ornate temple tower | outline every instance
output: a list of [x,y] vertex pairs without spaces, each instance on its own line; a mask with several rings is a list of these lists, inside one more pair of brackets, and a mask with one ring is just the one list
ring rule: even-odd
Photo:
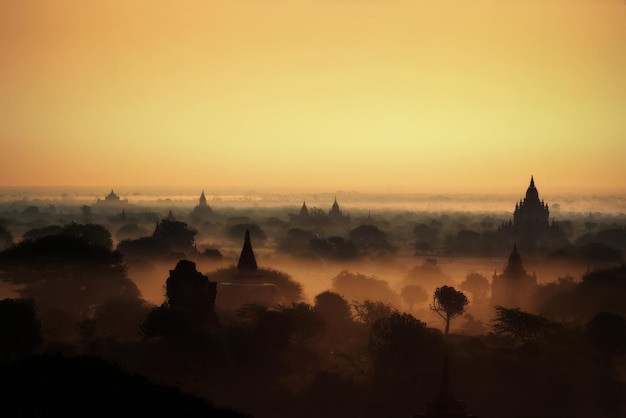
[[503,243],[510,245],[514,242],[517,243],[517,247],[527,254],[534,255],[540,254],[569,245],[567,238],[557,223],[548,219],[550,214],[548,204],[539,198],[539,194],[534,181],[534,177],[531,176],[530,184],[526,192],[525,198],[516,203],[513,215],[513,220],[505,221],[498,229],[499,236],[503,239]]
[[516,229],[520,229],[520,228],[528,230],[539,229],[544,229],[549,227],[549,210],[548,206],[544,201],[539,199],[539,195],[534,183],[534,179],[531,175],[531,180],[524,199],[517,203],[514,212],[513,224]]
[[492,304],[502,306],[506,308],[520,308],[526,311],[529,307],[529,302],[530,298],[537,288],[537,278],[535,274],[529,275],[526,271],[523,266],[521,257],[517,250],[517,246],[514,245],[506,266],[503,273],[499,275],[494,272],[492,283]]
[[191,214],[191,218],[196,222],[206,220],[209,218],[212,213],[212,208],[207,204],[207,200],[205,196],[204,189],[200,196],[198,205],[195,206]]

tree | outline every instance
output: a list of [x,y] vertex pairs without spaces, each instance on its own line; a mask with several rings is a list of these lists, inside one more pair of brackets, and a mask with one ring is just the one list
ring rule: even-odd
[[496,334],[510,337],[519,342],[524,343],[536,343],[553,331],[558,327],[558,324],[541,315],[536,315],[520,310],[520,308],[505,308],[501,306],[496,306],[496,316],[492,323],[492,328]]
[[103,225],[90,223],[84,224],[78,224],[73,222],[73,223],[64,226],[60,234],[81,239],[91,245],[100,246],[104,247],[108,249],[112,249],[112,238],[110,232]]
[[387,281],[359,273],[352,273],[345,269],[332,279],[332,290],[351,300],[375,300],[390,304],[395,306],[399,305],[400,300],[399,296],[389,285]]
[[116,296],[140,297],[140,293],[134,282],[127,277],[126,270],[121,253],[109,249],[99,245],[93,245],[80,238],[63,234],[42,237],[38,239],[22,241],[0,253],[0,280],[15,285],[20,296],[26,298],[34,298],[39,308],[58,308],[76,313],[85,313],[107,299]]
[[279,312],[286,316],[289,329],[290,339],[299,345],[319,340],[323,334],[325,324],[320,314],[310,305],[306,303],[300,302],[298,303],[293,303],[289,306],[279,306]]
[[337,293],[329,291],[325,291],[315,296],[314,310],[322,317],[326,325],[326,332],[328,339],[335,340],[345,339],[346,333],[348,332],[353,321],[352,316],[351,307],[347,300]]
[[13,243],[13,238],[11,232],[2,225],[0,225],[0,251],[4,250],[6,248],[10,247]]
[[387,317],[399,311],[395,310],[391,305],[379,301],[365,300],[362,302],[354,302],[353,306],[356,313],[355,315],[358,320],[368,326],[370,326],[376,321],[381,318]]
[[329,291],[325,291],[315,296],[315,302],[314,309],[328,322],[348,322],[352,320],[351,310],[350,305],[347,300],[337,293]]
[[0,359],[7,360],[29,355],[36,351],[42,343],[41,324],[36,315],[36,309],[34,299],[5,299],[0,301]]
[[610,366],[611,360],[615,357],[626,352],[626,320],[620,315],[610,312],[598,312],[585,324],[587,332],[593,343],[602,353],[606,360],[608,366]]
[[[287,273],[269,268],[258,268],[257,273],[257,279],[245,279],[250,283],[254,282],[272,284],[276,286],[277,293],[276,296],[276,302],[282,304],[289,304],[295,302],[300,302],[303,298],[303,285],[295,280]],[[229,266],[231,267],[222,268],[209,273],[211,280],[220,283],[231,282],[238,271],[236,266]]]
[[431,305],[431,309],[446,321],[444,334],[448,334],[450,322],[455,317],[459,316],[465,312],[469,303],[467,297],[461,292],[450,286],[443,286],[436,289],[433,296],[433,304]]
[[377,227],[373,225],[361,225],[350,231],[349,238],[360,249],[365,253],[376,252],[380,254],[394,253],[398,250],[394,246],[389,243],[386,233],[381,230]]
[[417,265],[407,272],[404,278],[404,282],[407,284],[419,284],[427,290],[431,290],[435,288],[443,282],[449,281],[450,277],[445,273],[442,270],[438,263],[437,259],[433,258],[426,258],[421,265]]
[[441,333],[428,328],[425,323],[406,313],[395,312],[388,316],[377,319],[371,326],[368,349],[373,358],[376,373],[389,376],[393,379],[397,379],[399,375],[414,376],[416,370],[423,369],[440,353],[442,348]]
[[400,295],[403,299],[409,306],[409,310],[412,310],[414,305],[418,303],[426,301],[428,297],[427,292],[419,285],[415,284],[404,286],[401,290]]
[[484,276],[478,273],[471,273],[467,275],[465,280],[461,282],[459,286],[461,290],[467,291],[471,293],[474,303],[478,300],[483,300],[487,297],[490,287],[488,279]]
[[188,227],[187,223],[167,219],[163,219],[158,224],[152,236],[162,241],[169,246],[172,250],[177,251],[188,252],[192,250],[196,234],[198,232]]

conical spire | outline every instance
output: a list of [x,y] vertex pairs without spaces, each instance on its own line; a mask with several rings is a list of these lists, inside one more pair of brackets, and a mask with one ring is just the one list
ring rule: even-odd
[[238,270],[257,270],[258,268],[255,257],[252,247],[250,238],[250,234],[249,230],[246,230],[245,238],[243,246],[238,263]]
[[532,200],[539,201],[538,192],[535,185],[534,180],[534,176],[531,175],[531,181],[526,193],[526,201],[530,201]]
[[517,250],[516,243],[514,243],[513,249],[509,257],[507,266],[504,273],[509,277],[520,277],[526,273],[524,268],[522,264],[522,260],[520,255]]
[[307,217],[309,216],[308,209],[306,205],[306,202],[303,202],[303,204],[300,210],[300,211],[299,215],[302,217]]
[[448,356],[445,356],[444,361],[443,374],[439,392],[435,398],[427,404],[427,408],[426,412],[423,416],[427,418],[443,417],[458,418],[468,417],[465,403],[456,397],[451,388],[448,365]]

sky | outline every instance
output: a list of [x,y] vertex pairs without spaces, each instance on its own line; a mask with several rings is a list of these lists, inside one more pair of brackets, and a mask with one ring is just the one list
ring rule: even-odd
[[181,2],[157,0],[2,0],[0,12],[0,186],[94,186],[119,189],[130,186],[181,186],[220,190],[310,191],[477,192],[524,190],[532,174],[541,190],[626,192],[626,3],[622,0],[193,0]]

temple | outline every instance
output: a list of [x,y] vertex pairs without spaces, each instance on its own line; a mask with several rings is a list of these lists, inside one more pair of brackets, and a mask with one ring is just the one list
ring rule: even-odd
[[344,215],[340,208],[335,196],[334,202],[331,208],[328,213],[328,218],[333,224],[338,226],[347,224],[351,221],[349,215]]
[[498,229],[498,233],[503,240],[510,245],[512,242],[516,242],[520,249],[529,254],[535,254],[544,253],[565,246],[569,244],[565,235],[557,223],[549,219],[550,213],[548,204],[539,198],[539,194],[534,181],[534,177],[531,175],[530,183],[527,189],[525,197],[516,203],[513,215],[513,219],[503,223]]
[[256,258],[253,251],[250,238],[250,234],[249,230],[246,230],[244,242],[238,263],[237,267],[240,272],[255,272],[258,268],[256,261]]
[[120,199],[120,198],[112,189],[111,191],[104,199],[100,199],[98,198],[96,203],[100,204],[104,204],[112,206],[123,205],[128,203],[128,199]]
[[503,273],[499,275],[494,272],[492,283],[492,304],[495,306],[499,305],[508,308],[520,308],[524,310],[529,310],[531,297],[537,288],[537,278],[535,274],[531,275],[527,273],[523,266],[521,257],[517,249],[515,244]]
[[244,242],[237,265],[236,271],[232,276],[230,282],[219,283],[219,293],[218,304],[220,308],[235,309],[248,304],[254,304],[266,306],[272,306],[276,301],[276,294],[277,290],[275,285],[264,282],[263,274],[259,271],[258,267],[252,246],[249,229],[246,231]]
[[549,227],[549,210],[548,206],[544,201],[539,199],[538,191],[535,186],[533,176],[531,176],[530,184],[526,192],[525,198],[516,204],[513,220],[514,227],[528,230],[537,229],[544,229]]
[[205,196],[204,189],[199,198],[198,205],[195,206],[190,216],[193,220],[199,221],[206,220],[212,213],[212,208],[207,204],[207,200]]
[[208,277],[197,271],[195,263],[189,260],[180,260],[177,264],[174,270],[169,271],[170,275],[166,281],[166,293],[168,302],[172,308],[182,308],[188,311],[197,322],[212,325],[220,323],[214,310],[217,291],[217,283],[210,281]]

